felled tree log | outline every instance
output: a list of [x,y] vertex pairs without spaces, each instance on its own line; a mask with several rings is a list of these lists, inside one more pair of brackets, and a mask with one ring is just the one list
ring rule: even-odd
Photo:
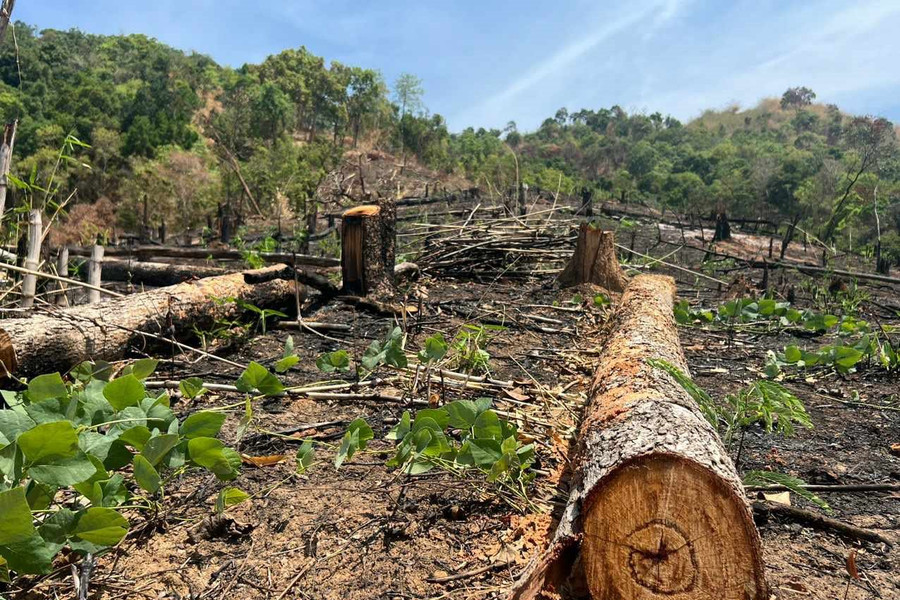
[[588,223],[584,223],[580,226],[576,245],[576,249],[570,261],[558,278],[559,285],[566,287],[586,283],[593,283],[614,292],[619,292],[623,291],[628,281],[619,264],[615,250],[615,241],[614,232],[597,229]]
[[104,281],[130,282],[135,285],[145,285],[155,287],[161,287],[173,285],[194,279],[199,279],[227,274],[228,270],[218,267],[123,260],[104,260],[103,265],[102,276]]
[[[243,252],[235,249],[227,248],[182,247],[172,246],[158,246],[149,245],[133,247],[105,247],[105,256],[122,258],[131,257],[136,257],[142,260],[152,260],[156,258],[168,258],[234,260],[243,260],[244,256]],[[340,261],[334,258],[314,256],[284,252],[278,252],[268,253],[262,252],[257,254],[260,259],[268,263],[282,263],[294,265],[302,265],[322,267],[339,267]],[[70,254],[74,256],[90,256],[91,247],[70,247]]]
[[759,539],[738,475],[716,433],[689,395],[668,373],[647,364],[647,359],[662,359],[688,373],[673,318],[674,281],[669,277],[640,275],[631,282],[616,313],[608,339],[601,353],[578,438],[572,491],[551,546],[520,581],[509,597],[516,600],[536,599],[544,592],[588,589],[593,600],[647,600],[669,597],[681,600],[762,600],[768,598]]
[[85,360],[92,359],[112,360],[122,358],[132,349],[145,347],[153,341],[140,332],[167,338],[188,338],[194,327],[202,329],[213,326],[216,320],[236,318],[243,310],[233,302],[222,301],[227,298],[235,298],[262,308],[288,308],[295,305],[295,285],[293,280],[274,280],[256,284],[247,283],[245,276],[254,272],[224,275],[176,285],[89,305],[60,310],[47,314],[37,314],[29,318],[5,319],[0,325],[0,373],[29,377],[46,372],[65,371]]
[[342,256],[341,256],[343,291],[348,294],[364,296],[391,296],[394,288],[394,280],[396,209],[392,202],[385,205],[363,205],[346,211],[342,217]]

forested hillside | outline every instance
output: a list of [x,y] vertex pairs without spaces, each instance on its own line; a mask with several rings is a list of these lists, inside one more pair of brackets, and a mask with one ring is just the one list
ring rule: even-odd
[[[38,30],[19,23],[16,46],[5,43],[0,54],[0,108],[6,121],[19,117],[13,172],[21,180],[43,188],[52,182],[53,195],[18,190],[19,202],[70,200],[67,209],[97,203],[95,226],[80,228],[80,235],[104,234],[113,213],[119,227],[133,230],[140,224],[157,226],[165,214],[178,215],[169,228],[182,229],[206,225],[208,215],[232,214],[237,221],[285,201],[298,217],[315,211],[319,185],[348,148],[380,149],[444,172],[462,174],[488,193],[502,196],[514,193],[517,181],[548,192],[647,203],[685,213],[724,213],[736,217],[761,217],[844,247],[872,248],[880,226],[886,257],[900,261],[900,191],[900,168],[893,125],[882,119],[844,115],[837,106],[814,104],[815,93],[798,87],[748,110],[709,111],[687,124],[661,114],[628,113],[618,106],[573,112],[561,109],[533,132],[519,132],[512,121],[504,130],[467,129],[451,135],[441,115],[431,115],[422,104],[422,83],[413,75],[403,75],[389,87],[377,70],[326,61],[303,48],[285,50],[259,64],[229,69],[202,55],[184,53],[141,35],[102,36],[73,31]],[[75,159],[60,161],[61,151]]]

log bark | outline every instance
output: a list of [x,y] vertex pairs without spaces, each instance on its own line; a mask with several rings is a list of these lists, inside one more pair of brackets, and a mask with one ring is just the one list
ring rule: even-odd
[[[243,260],[243,254],[239,250],[224,248],[181,247],[172,247],[147,245],[134,247],[107,247],[104,254],[109,257],[136,257],[142,260],[151,260],[155,258],[175,258],[204,260],[208,259],[231,260]],[[259,253],[259,257],[266,262],[325,267],[333,267],[340,266],[340,261],[334,258],[279,252],[274,253]],[[70,254],[74,256],[89,256],[91,251],[90,247],[70,247]]]
[[395,206],[391,203],[387,205],[364,205],[346,211],[342,217],[342,257],[341,257],[343,289],[345,293],[362,296],[392,296],[394,287],[395,238]]
[[293,281],[275,280],[254,285],[245,281],[252,272],[219,276],[108,300],[98,304],[80,306],[25,318],[3,320],[0,324],[0,372],[29,377],[42,373],[67,370],[83,361],[92,359],[115,360],[127,355],[132,348],[144,348],[152,342],[142,332],[166,338],[189,339],[194,326],[201,329],[212,326],[216,320],[236,318],[242,310],[234,302],[221,302],[225,298],[236,298],[262,308],[284,309],[295,305],[295,285]]
[[513,600],[537,599],[544,592],[560,593],[586,586],[593,600],[647,600],[670,597],[682,600],[762,600],[768,598],[758,535],[735,468],[713,429],[689,395],[670,375],[647,364],[647,359],[663,359],[687,373],[673,317],[674,281],[669,277],[640,275],[628,287],[613,320],[610,336],[601,353],[578,438],[572,491],[551,546],[518,583],[509,596]]
[[619,265],[615,250],[615,239],[613,231],[605,231],[595,228],[586,222],[580,226],[576,245],[576,249],[570,261],[558,278],[559,284],[564,287],[574,286],[583,283],[593,283],[614,292],[622,292],[627,284],[628,280]]
[[226,274],[229,270],[219,267],[124,260],[106,260],[103,264],[103,277],[104,281],[129,282],[135,285],[144,285],[154,287],[161,287],[173,285],[187,281]]

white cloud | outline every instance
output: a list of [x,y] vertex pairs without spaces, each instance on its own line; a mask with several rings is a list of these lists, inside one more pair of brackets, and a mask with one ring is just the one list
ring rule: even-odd
[[586,36],[563,47],[548,58],[530,67],[527,71],[505,88],[489,97],[477,106],[452,119],[457,123],[484,122],[507,110],[511,102],[552,77],[558,77],[580,59],[617,35],[652,17],[649,29],[645,32],[648,37],[674,17],[680,8],[685,4],[685,0],[655,0],[651,2],[629,7],[629,11],[609,21],[598,21],[599,25]]

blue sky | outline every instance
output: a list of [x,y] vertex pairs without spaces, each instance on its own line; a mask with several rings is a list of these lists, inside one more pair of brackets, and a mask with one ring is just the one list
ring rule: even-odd
[[660,112],[688,120],[705,110],[737,103],[746,107],[795,85],[811,86],[820,101],[835,103],[850,112],[878,114],[900,122],[900,0],[861,0],[856,2],[767,0],[518,0],[514,2],[494,0],[255,0],[157,0],[153,2],[125,0],[43,0],[17,3],[14,17],[42,28],[77,28],[94,33],[144,33],[178,48],[198,51],[231,66],[258,61],[283,49],[303,45],[329,60],[378,69],[389,83],[404,71],[423,78],[428,109],[444,115],[453,131],[469,126],[502,127],[511,119],[522,129],[533,129],[563,105],[571,110],[619,105],[629,111]]

